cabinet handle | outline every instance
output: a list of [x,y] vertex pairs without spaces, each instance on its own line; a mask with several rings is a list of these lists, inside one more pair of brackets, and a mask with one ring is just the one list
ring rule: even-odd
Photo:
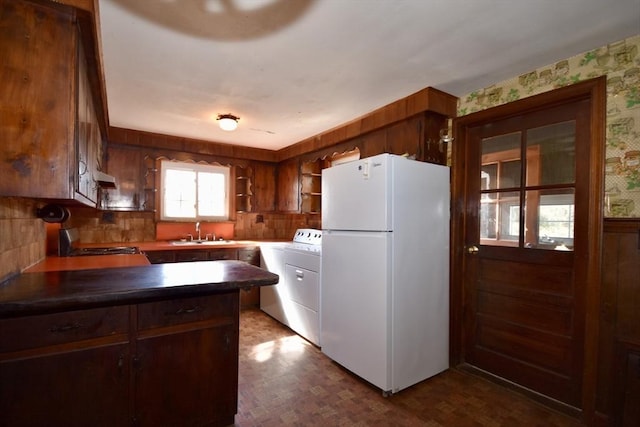
[[122,354],[120,354],[118,360],[117,366],[120,374],[122,374],[124,363],[124,355]]
[[231,339],[229,335],[229,333],[225,333],[224,338],[224,347],[223,351],[227,352],[229,350]]
[[135,356],[132,361],[133,363],[133,367],[135,372],[137,373],[141,371],[141,361],[139,357],[137,356]]
[[187,308],[182,308],[178,309],[175,313],[172,314],[176,315],[180,315],[191,314],[193,313],[202,311],[202,307],[200,306],[193,306],[195,307]]
[[54,326],[49,329],[50,332],[55,333],[63,333],[78,329],[82,327],[82,324],[75,322],[73,323],[68,323],[61,325]]

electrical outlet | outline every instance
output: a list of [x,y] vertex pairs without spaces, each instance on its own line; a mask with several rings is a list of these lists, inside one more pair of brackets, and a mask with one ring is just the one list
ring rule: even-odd
[[102,223],[111,224],[115,224],[115,217],[114,212],[108,212],[108,211],[102,213]]

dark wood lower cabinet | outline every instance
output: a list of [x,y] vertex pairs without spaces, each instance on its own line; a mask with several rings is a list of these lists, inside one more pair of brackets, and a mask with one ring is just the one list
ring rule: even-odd
[[52,349],[47,353],[38,356],[0,361],[0,426],[121,426],[130,424],[129,407],[129,347],[127,343],[79,350],[69,350],[59,353]]
[[[200,329],[138,339],[135,368],[136,397],[136,417],[138,425],[151,426],[188,426],[223,425],[233,424],[237,406],[237,336],[232,325],[212,325]],[[217,343],[215,352],[207,352],[202,350],[210,347],[212,343]]]
[[162,426],[222,426],[232,424],[237,408],[239,290],[233,290],[213,295],[163,300],[133,305],[63,312],[34,316],[0,319],[0,426]]
[[175,251],[149,251],[144,253],[148,259],[151,264],[156,264],[171,263],[176,262]]
[[[188,251],[175,251],[175,262],[184,262],[205,261],[209,260],[209,251],[203,250],[205,251],[195,250]],[[235,258],[229,258],[234,260]]]
[[[241,308],[256,307],[260,307],[260,290],[256,286],[246,290],[244,289],[240,291],[240,302]],[[260,249],[257,247],[249,247],[238,249],[237,254],[237,259],[259,267],[260,265]]]
[[198,297],[141,304],[137,306],[137,334],[135,342],[136,349],[133,361],[133,372],[135,380],[136,425],[149,426],[204,426],[233,424],[237,407],[238,359],[238,292],[234,291],[211,297]]

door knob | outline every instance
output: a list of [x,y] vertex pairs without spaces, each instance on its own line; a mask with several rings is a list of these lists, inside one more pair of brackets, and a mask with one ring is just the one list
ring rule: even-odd
[[478,253],[479,249],[477,246],[473,245],[468,247],[467,248],[467,252],[470,254],[476,254]]

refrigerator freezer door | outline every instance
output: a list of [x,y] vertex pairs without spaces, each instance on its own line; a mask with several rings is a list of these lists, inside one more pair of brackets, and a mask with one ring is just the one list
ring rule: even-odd
[[390,157],[388,153],[324,169],[322,173],[322,229],[345,230],[378,231],[391,230],[391,209],[389,203],[389,191]]
[[393,237],[391,232],[346,232],[324,231],[323,236],[321,307],[321,334],[322,350],[327,356],[384,391],[390,390],[390,297],[389,279],[390,275],[389,252]]

